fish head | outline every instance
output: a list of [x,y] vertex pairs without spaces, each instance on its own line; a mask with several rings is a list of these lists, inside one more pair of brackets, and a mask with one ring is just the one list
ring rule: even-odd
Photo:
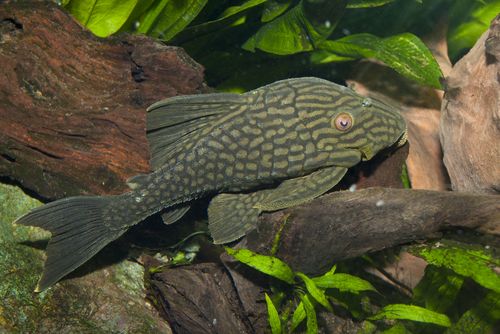
[[360,154],[361,160],[365,161],[371,159],[380,151],[390,147],[401,147],[407,142],[407,125],[399,110],[394,107],[374,99],[360,96],[351,91],[351,98],[334,110],[330,116],[332,129],[337,132],[338,140],[338,148],[349,150],[357,150]]

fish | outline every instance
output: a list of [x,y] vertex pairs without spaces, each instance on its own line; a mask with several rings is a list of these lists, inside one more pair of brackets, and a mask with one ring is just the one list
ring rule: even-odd
[[147,110],[147,135],[150,147],[152,173],[135,176],[127,181],[131,190],[119,195],[97,196],[78,196],[60,199],[37,208],[17,219],[15,224],[35,226],[52,232],[46,250],[47,258],[35,291],[40,292],[53,285],[91,258],[108,244],[118,238],[132,226],[157,213],[164,212],[162,219],[168,225],[180,219],[189,209],[193,201],[205,197],[210,198],[208,209],[208,229],[215,244],[224,244],[237,240],[256,227],[260,213],[274,211],[305,203],[323,194],[335,186],[352,166],[370,159],[383,149],[404,144],[407,139],[406,123],[397,109],[379,101],[358,95],[351,89],[326,80],[312,77],[281,80],[242,94],[230,93],[217,93],[171,97],[153,104]]

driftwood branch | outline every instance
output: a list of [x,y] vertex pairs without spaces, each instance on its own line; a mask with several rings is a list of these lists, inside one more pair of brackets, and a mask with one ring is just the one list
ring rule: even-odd
[[353,192],[347,191],[333,193],[317,199],[305,205],[263,216],[257,230],[248,236],[247,247],[259,251],[269,250],[276,232],[283,226],[277,255],[297,270],[316,274],[329,269],[334,262],[406,243],[431,237],[440,231],[451,228],[460,228],[477,229],[482,232],[500,235],[500,202],[498,196],[448,192],[378,188],[371,188]]
[[114,38],[100,39],[81,27],[71,16],[50,2],[23,2],[0,5],[0,151],[0,175],[15,180],[43,197],[52,199],[78,194],[119,193],[127,189],[124,181],[131,176],[149,171],[147,143],[145,133],[145,108],[154,102],[173,95],[192,94],[204,91],[202,67],[187,56],[182,49],[165,45],[156,40],[140,36],[124,35]]

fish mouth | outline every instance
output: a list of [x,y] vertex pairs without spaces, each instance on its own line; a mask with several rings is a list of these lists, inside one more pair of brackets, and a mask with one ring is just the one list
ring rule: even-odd
[[406,144],[406,143],[408,139],[408,131],[406,127],[404,130],[404,131],[395,143],[394,145],[399,148],[400,147]]
[[369,145],[367,145],[362,147],[358,150],[361,152],[362,161],[366,161],[372,159],[374,155],[375,155],[371,146]]

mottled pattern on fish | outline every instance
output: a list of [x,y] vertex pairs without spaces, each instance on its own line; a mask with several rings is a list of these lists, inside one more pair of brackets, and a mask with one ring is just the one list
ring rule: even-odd
[[253,228],[260,212],[276,210],[305,202],[323,194],[339,182],[349,167],[368,159],[382,149],[406,140],[406,124],[397,111],[382,103],[361,97],[348,88],[318,78],[300,78],[280,81],[244,94],[210,94],[171,98],[157,103],[150,107],[148,117],[148,137],[151,146],[153,173],[136,177],[129,181],[133,191],[117,196],[91,197],[75,197],[54,202],[37,209],[19,219],[18,223],[38,226],[50,230],[53,235],[47,249],[48,258],[38,290],[46,288],[83,263],[133,225],[153,214],[168,208],[163,220],[169,224],[179,219],[189,208],[189,202],[203,196],[215,195],[209,207],[209,227],[215,242],[222,243],[237,239]]
[[[362,153],[359,149],[371,145],[374,152],[391,144],[404,132],[404,125],[399,114],[392,111],[385,111],[388,107],[361,97],[349,89],[320,79],[293,79],[275,83],[237,97],[231,103],[231,111],[217,116],[209,124],[189,135],[174,150],[165,165],[142,180],[138,188],[128,196],[133,199],[127,208],[115,208],[109,215],[111,222],[117,217],[137,214],[143,218],[166,207],[194,199],[209,193],[226,191],[235,192],[275,183],[280,180],[304,175],[322,167],[333,166],[351,167],[360,161]],[[347,111],[355,115],[353,130],[346,133],[339,131],[332,126],[332,120],[337,113]],[[208,106],[212,108],[225,108],[222,103]]]

